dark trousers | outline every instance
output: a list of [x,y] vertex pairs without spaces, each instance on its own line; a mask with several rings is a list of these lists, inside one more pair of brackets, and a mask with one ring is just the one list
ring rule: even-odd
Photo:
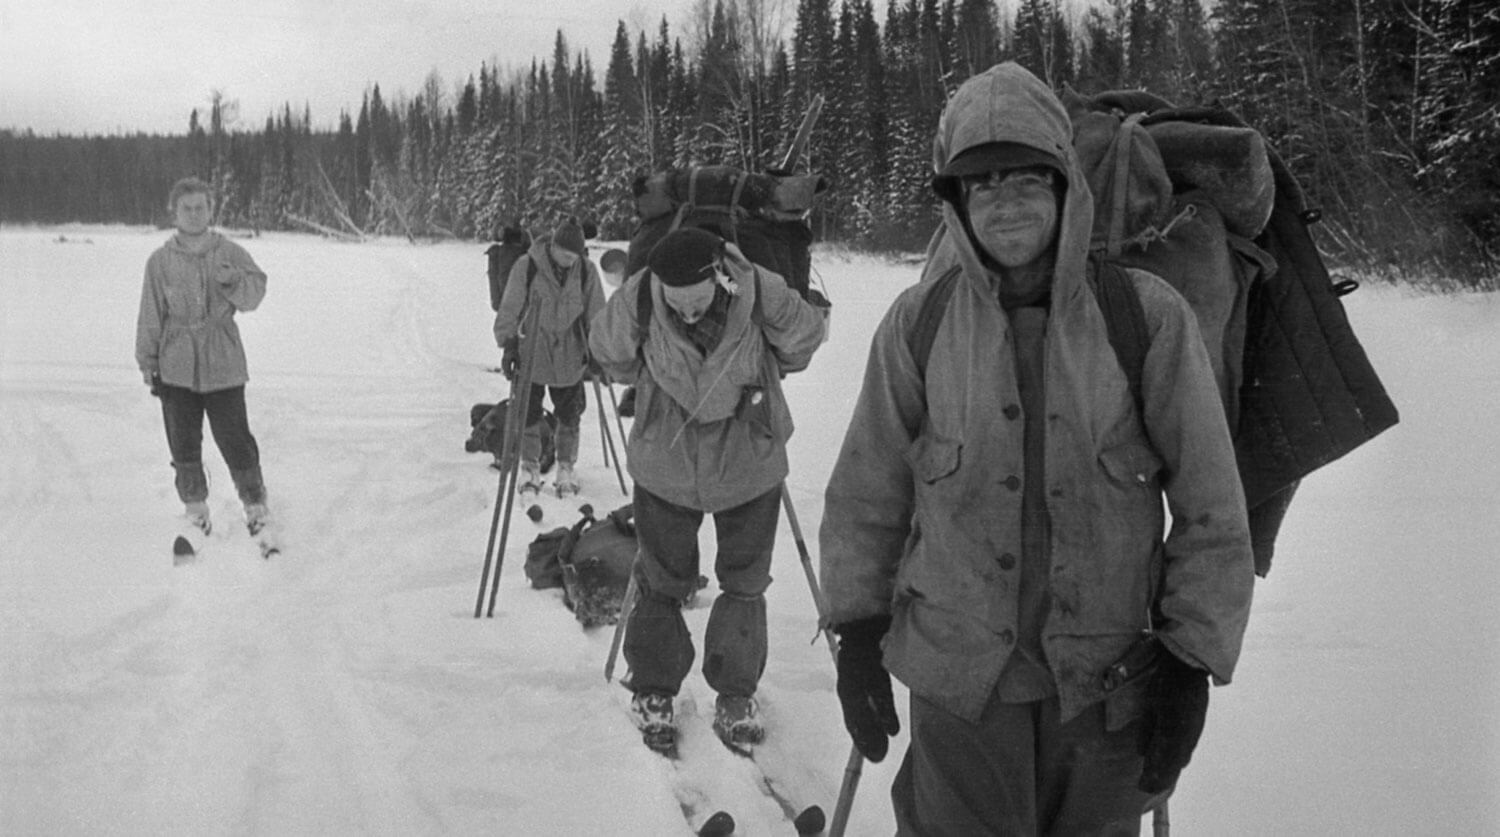
[[1003,703],[993,698],[976,725],[952,715],[914,694],[910,700],[911,743],[891,789],[899,835],[1022,837],[1077,835],[1138,835],[1142,815],[1165,796],[1151,797],[1135,788],[1144,761],[1137,751],[1139,720],[1111,733],[1104,729],[1104,704],[1096,704],[1062,725],[1057,697],[1031,703]]
[[[640,556],[636,572],[640,595],[628,621],[623,648],[634,691],[676,694],[692,666],[695,652],[681,609],[684,599],[696,589],[700,559],[697,534],[705,512],[673,504],[636,485],[633,502]],[[780,510],[780,486],[739,506],[713,514],[718,541],[714,569],[722,593],[715,599],[705,632],[703,673],[709,685],[721,695],[753,696],[767,659],[765,591],[771,582],[770,565]]]
[[551,387],[538,384],[531,384],[527,412],[522,439],[522,459],[531,462],[540,462],[542,449],[541,432],[544,394],[550,394],[554,416],[557,420],[556,453],[558,461],[571,464],[577,461],[579,433],[581,416],[587,405],[584,383],[581,381],[574,385],[561,387]]
[[160,385],[159,391],[167,440],[176,476],[175,483],[179,497],[185,503],[205,501],[209,492],[202,464],[203,420],[206,414],[214,440],[228,467],[241,500],[247,503],[264,502],[264,488],[260,474],[258,445],[249,428],[243,386],[205,393],[168,385]]

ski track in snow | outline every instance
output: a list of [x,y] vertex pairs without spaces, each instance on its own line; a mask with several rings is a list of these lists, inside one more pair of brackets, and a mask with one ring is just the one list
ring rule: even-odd
[[[700,795],[734,815],[744,836],[791,833],[778,805],[759,791],[754,766],[720,747],[709,728],[714,697],[695,668],[680,697],[685,726],[680,769],[645,749],[627,717],[628,693],[602,676],[612,629],[582,630],[556,590],[531,591],[522,571],[526,544],[540,532],[572,524],[585,501],[601,516],[626,501],[604,460],[592,387],[580,445],[580,498],[542,497],[540,524],[516,500],[494,619],[472,618],[498,479],[485,454],[464,453],[469,404],[506,396],[490,328],[482,244],[335,243],[278,233],[243,242],[271,278],[263,309],[239,317],[253,376],[247,396],[283,545],[280,558],[260,560],[215,447],[205,444],[216,529],[196,563],[173,569],[168,546],[181,525],[156,402],[145,394],[131,354],[143,262],[166,232],[86,227],[91,246],[57,246],[57,229],[0,229],[0,566],[0,834],[686,834],[678,798]],[[1304,481],[1286,522],[1270,577],[1260,583],[1236,683],[1213,692],[1207,732],[1171,807],[1179,834],[1500,834],[1500,597],[1494,417],[1500,410],[1500,303],[1492,296],[1430,298],[1370,287],[1345,300],[1360,336],[1403,414],[1403,424]],[[788,523],[782,523],[768,599],[772,655],[759,693],[770,731],[766,759],[782,762],[798,808],[817,803],[832,815],[849,748],[833,690],[833,673]],[[814,558],[823,491],[861,375],[871,329],[915,268],[821,250],[814,261],[834,303],[833,336],[806,371],[786,381],[797,424],[788,489]],[[891,833],[889,786],[906,743],[902,734],[884,764],[865,765],[849,834]],[[716,586],[711,583],[685,617],[700,641]],[[699,537],[709,566],[713,528],[706,520]]]

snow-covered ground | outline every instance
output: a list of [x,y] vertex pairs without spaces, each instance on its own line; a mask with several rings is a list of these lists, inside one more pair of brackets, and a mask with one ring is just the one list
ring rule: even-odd
[[[464,453],[469,404],[501,396],[480,245],[336,244],[301,235],[270,235],[243,242],[271,278],[264,307],[240,318],[251,366],[248,401],[285,547],[283,557],[263,563],[241,530],[227,472],[211,443],[206,446],[218,529],[199,564],[174,569],[167,548],[180,523],[157,402],[148,396],[133,363],[133,331],[143,263],[167,233],[139,228],[0,229],[0,834],[687,834],[673,786],[696,786],[737,817],[744,835],[790,834],[777,808],[707,730],[713,697],[696,670],[684,686],[690,714],[681,773],[643,748],[625,713],[626,692],[602,678],[610,631],[584,632],[554,591],[531,591],[521,570],[525,546],[539,531],[572,522],[571,505],[553,499],[541,526],[515,512],[494,619],[472,617],[497,480],[484,455]],[[1213,692],[1208,731],[1171,806],[1177,835],[1480,835],[1500,833],[1500,305],[1495,296],[1429,298],[1371,286],[1345,299],[1358,332],[1404,415],[1399,426],[1308,479],[1292,507],[1269,579],[1261,581],[1236,683]],[[769,596],[771,659],[760,691],[774,749],[797,768],[796,794],[832,812],[847,755],[827,649],[816,641],[815,610],[785,521]],[[787,381],[798,426],[789,485],[802,528],[815,553],[823,490],[861,374],[871,328],[915,268],[820,251],[814,263],[836,305],[832,338],[807,371]],[[906,736],[882,765],[866,765],[848,833],[890,834],[889,788]],[[585,497],[601,510],[623,502],[590,405],[579,462]],[[687,616],[700,637],[713,587]]]

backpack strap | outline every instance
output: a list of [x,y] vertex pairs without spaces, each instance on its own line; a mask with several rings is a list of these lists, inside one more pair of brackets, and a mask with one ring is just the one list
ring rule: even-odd
[[1138,292],[1125,269],[1114,263],[1091,258],[1087,275],[1097,303],[1104,318],[1109,339],[1125,377],[1140,416],[1143,422],[1145,413],[1142,381],[1146,354],[1150,346],[1150,336],[1143,305]]
[[[1131,279],[1121,266],[1091,258],[1087,275],[1090,287],[1104,317],[1109,338],[1140,415],[1144,418],[1143,374],[1150,338],[1143,305]],[[945,315],[962,269],[955,266],[938,278],[923,299],[907,339],[920,376],[924,381],[927,365],[938,328]]]
[[928,361],[937,330],[946,313],[958,279],[962,272],[962,267],[956,265],[933,282],[933,286],[923,298],[907,338],[908,346],[916,363],[919,375],[924,381]]

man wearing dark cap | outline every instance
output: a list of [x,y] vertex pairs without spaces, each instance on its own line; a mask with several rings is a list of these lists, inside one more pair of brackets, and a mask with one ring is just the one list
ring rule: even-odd
[[[1143,813],[1169,794],[1203,727],[1210,678],[1227,683],[1238,658],[1254,577],[1244,502],[1214,377],[1190,307],[1170,286],[1153,274],[1132,270],[1121,277],[1140,297],[1149,336],[1139,409],[1113,347],[1092,285],[1098,266],[1088,260],[1093,203],[1072,147],[1069,118],[1051,90],[1020,66],[1007,62],[967,81],[950,98],[938,127],[933,188],[943,200],[943,224],[929,251],[924,280],[899,296],[874,334],[863,385],[828,486],[820,536],[822,589],[840,642],[837,688],[849,734],[865,757],[879,762],[900,728],[889,675],[910,688],[910,744],[891,791],[900,835],[1136,834]],[[947,282],[951,293],[940,308],[924,363],[910,341],[932,289]],[[1163,494],[1173,518],[1165,532]]]
[[549,393],[557,422],[555,491],[561,497],[578,493],[576,471],[580,418],[586,406],[583,378],[588,365],[589,322],[605,306],[601,280],[591,260],[587,258],[584,235],[576,224],[565,220],[548,236],[538,238],[512,268],[495,318],[494,337],[504,351],[502,370],[512,379],[521,365],[520,346],[526,341],[522,330],[528,322],[536,325],[535,358],[531,368],[529,403],[522,440],[518,492],[537,494],[543,485],[540,471],[543,393]]
[[665,236],[652,250],[646,267],[627,279],[595,322],[589,342],[595,357],[611,378],[637,386],[635,417],[627,447],[639,552],[635,575],[640,595],[627,623],[623,652],[629,668],[634,712],[647,746],[670,754],[677,742],[672,702],[694,661],[695,649],[680,611],[683,600],[696,589],[699,570],[698,531],[705,513],[714,515],[718,540],[714,568],[720,587],[704,635],[703,675],[717,694],[714,729],[725,744],[740,749],[752,747],[763,735],[754,695],[767,658],[765,599],[783,481],[789,471],[785,444],[794,428],[780,382],[784,374],[804,369],[826,335],[825,317],[773,272],[751,264],[735,246],[710,232],[688,227]]

